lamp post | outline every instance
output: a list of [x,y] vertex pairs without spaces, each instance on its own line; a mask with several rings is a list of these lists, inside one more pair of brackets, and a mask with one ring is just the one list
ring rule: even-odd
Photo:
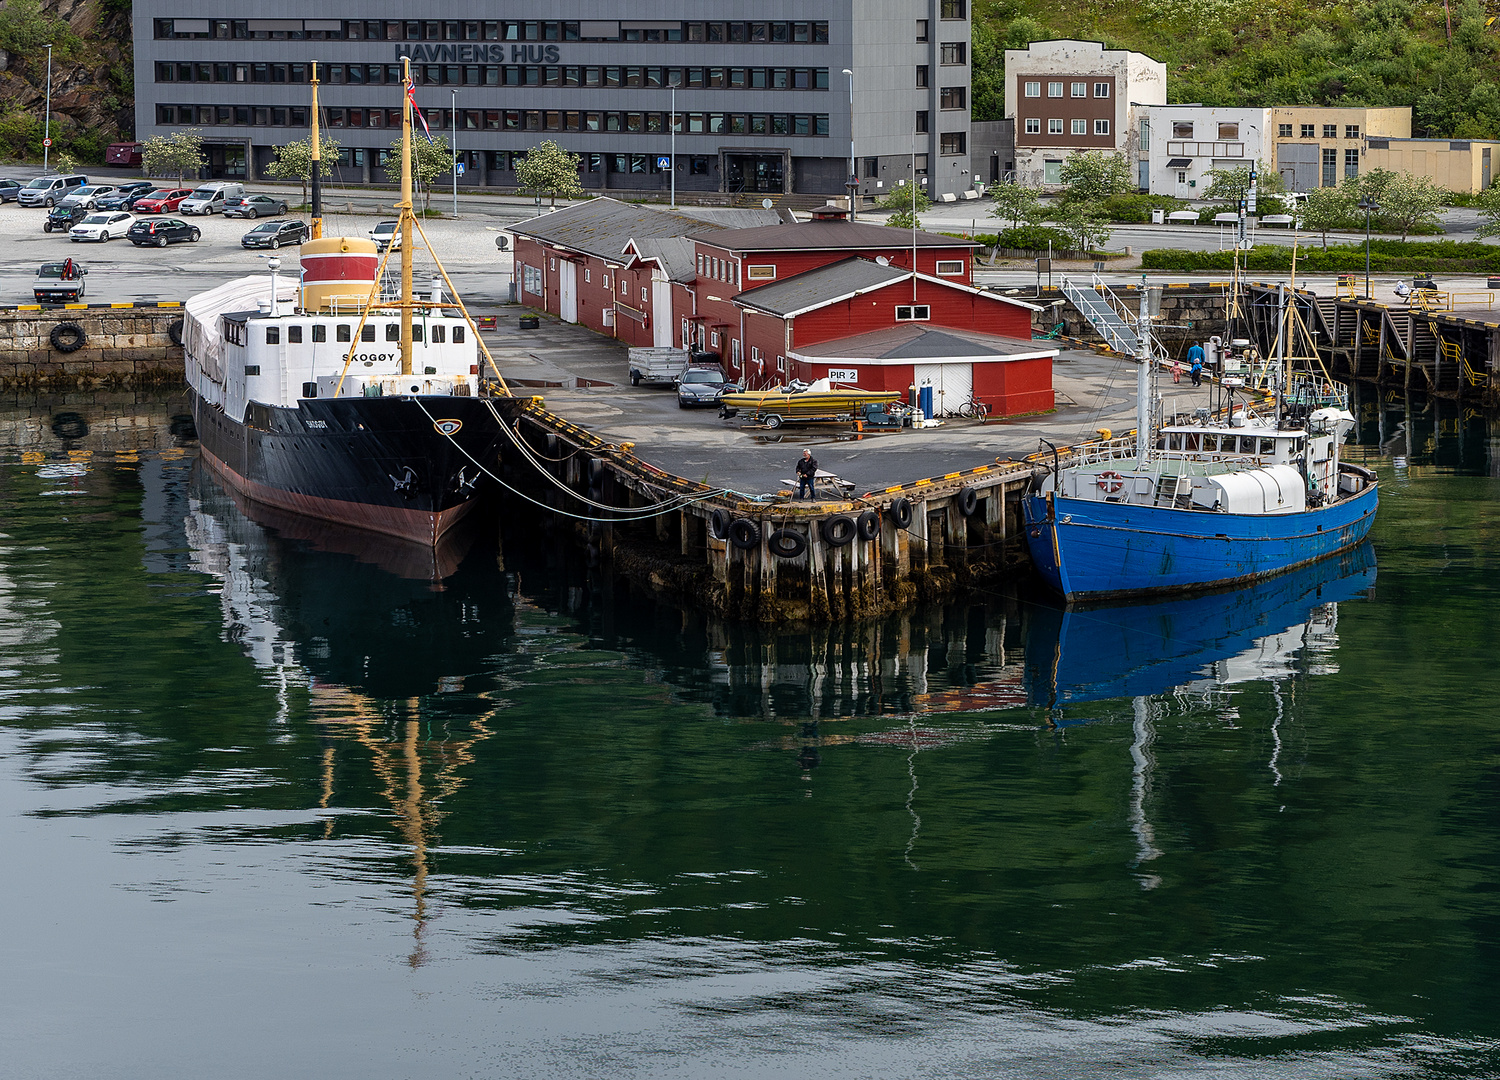
[[46,44],[48,58],[47,65],[46,98],[44,129],[44,176],[49,171],[50,141],[50,104],[52,73],[52,62],[53,44]]
[[670,148],[669,152],[670,208],[676,210],[675,191],[675,172],[676,166],[675,141],[677,122],[677,116],[675,106],[675,99],[676,86],[671,86],[670,122]]
[[452,150],[452,185],[453,217],[458,218],[457,188],[458,170],[457,147],[457,133],[459,129],[459,115],[456,108],[456,99],[457,89],[450,90],[451,98],[451,107],[450,112],[453,135],[451,150]]
[[1378,204],[1368,196],[1362,196],[1356,206],[1365,212],[1366,220],[1366,241],[1365,292],[1364,299],[1369,300],[1371,291],[1370,284],[1370,228],[1371,214],[1379,209]]
[[849,179],[846,184],[849,194],[850,221],[854,223],[856,216],[856,209],[858,182],[855,153],[853,72],[847,68],[841,71],[848,77],[849,94],[850,152],[849,158],[850,166]]

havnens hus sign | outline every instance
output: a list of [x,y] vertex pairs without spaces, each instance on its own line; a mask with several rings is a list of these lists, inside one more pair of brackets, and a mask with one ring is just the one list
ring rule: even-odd
[[538,64],[557,64],[560,60],[560,49],[554,44],[506,43],[467,43],[463,44],[404,44],[395,46],[395,55],[398,60],[408,56],[415,62],[437,62],[475,64],[489,63]]

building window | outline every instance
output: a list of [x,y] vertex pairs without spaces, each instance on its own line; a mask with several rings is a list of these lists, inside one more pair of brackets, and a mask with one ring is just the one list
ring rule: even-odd
[[949,66],[964,65],[967,60],[967,47],[965,43],[945,43],[940,46],[940,64]]
[[1093,96],[1096,98],[1109,98],[1111,88],[1109,82],[1097,82],[1093,84]]
[[967,87],[959,86],[955,87],[943,87],[940,91],[940,108],[944,110],[959,110],[967,108]]
[[1063,162],[1060,160],[1049,159],[1044,161],[1044,174],[1043,179],[1046,184],[1052,185],[1061,184],[1061,173]]
[[940,17],[945,20],[965,19],[967,15],[967,7],[966,0],[941,0],[940,9]]
[[1324,124],[1322,127],[1322,137],[1325,139],[1333,139],[1337,138],[1337,124]]
[[1322,148],[1322,187],[1333,187],[1337,185],[1338,150],[1334,148]]
[[1070,89],[1071,97],[1076,98],[1083,98],[1087,97],[1087,84],[1084,82],[1072,82]]
[[1306,123],[1300,124],[1300,138],[1307,139],[1311,139],[1316,137],[1315,132],[1315,125]]
[[280,328],[276,326],[267,326],[265,332],[265,341],[267,345],[280,344]]
[[534,295],[542,295],[543,288],[542,283],[542,273],[540,268],[523,264],[523,290]]
[[753,265],[746,266],[746,276],[747,280],[757,281],[776,279],[776,268],[775,264],[767,265]]
[[1087,135],[1087,123],[1086,119],[1075,118],[1071,120],[1071,134],[1077,136]]
[[1174,121],[1172,124],[1172,139],[1192,139],[1194,136],[1194,124],[1190,121]]
[[1293,131],[1293,125],[1289,123],[1278,124],[1278,138],[1291,138]]
[[1345,125],[1345,139],[1358,139],[1360,136],[1360,125]]
[[1110,121],[1106,119],[1096,119],[1094,122],[1094,134],[1097,136],[1108,136],[1110,133]]
[[930,305],[896,305],[895,310],[895,321],[930,321]]
[[[928,65],[920,65],[916,67],[916,78],[915,85],[919,88],[925,88],[929,86],[929,79],[930,69]],[[1028,92],[1027,96],[1037,96]],[[1034,84],[1027,83],[1028,87]]]
[[925,19],[916,20],[916,36],[915,40],[919,42],[927,42],[929,39],[929,21]]
[[964,272],[964,264],[962,260],[939,260],[936,264],[936,273],[940,276],[962,276]]
[[1353,178],[1359,176],[1359,165],[1360,151],[1356,148],[1347,148],[1344,152],[1344,174],[1346,178]]
[[1038,98],[1041,94],[1041,85],[1039,81],[1027,81],[1024,85],[1024,96],[1030,98]]
[[930,114],[929,110],[921,110],[916,112],[915,117],[915,132],[919,134],[924,134],[929,132],[929,122]]
[[1041,118],[1029,117],[1025,119],[1025,134],[1040,134],[1041,130]]
[[1048,118],[1048,134],[1059,135],[1063,134],[1063,120],[1060,118]]
[[944,133],[940,135],[940,154],[947,156],[962,155],[967,152],[966,143],[966,133],[960,132]]
[[1059,98],[1063,97],[1063,90],[1064,84],[1059,81],[1048,83],[1048,92],[1047,96],[1050,98]]
[[1220,122],[1218,125],[1218,139],[1223,140],[1239,139],[1239,123],[1232,123]]

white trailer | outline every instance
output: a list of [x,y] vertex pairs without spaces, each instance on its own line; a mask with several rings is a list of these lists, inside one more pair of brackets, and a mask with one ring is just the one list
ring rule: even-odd
[[638,385],[643,382],[659,384],[675,385],[688,364],[689,354],[687,350],[667,347],[635,347],[628,350],[630,380],[632,385]]

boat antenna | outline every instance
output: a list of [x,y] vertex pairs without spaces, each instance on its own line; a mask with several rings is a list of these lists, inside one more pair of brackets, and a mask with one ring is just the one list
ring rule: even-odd
[[411,144],[414,91],[408,57],[402,57],[404,90],[401,156],[401,198],[396,207],[399,211],[399,231],[401,251],[401,333],[400,339],[401,373],[407,376],[412,375],[412,306],[413,246],[412,226],[413,218]]
[[1136,451],[1139,467],[1144,467],[1147,459],[1150,436],[1150,375],[1151,353],[1149,333],[1149,302],[1146,274],[1141,277],[1137,334],[1137,353],[1138,369],[1137,373],[1136,434]]
[[320,140],[317,62],[311,61],[311,124],[310,135],[311,157],[311,224],[310,239],[322,239],[322,221]]

